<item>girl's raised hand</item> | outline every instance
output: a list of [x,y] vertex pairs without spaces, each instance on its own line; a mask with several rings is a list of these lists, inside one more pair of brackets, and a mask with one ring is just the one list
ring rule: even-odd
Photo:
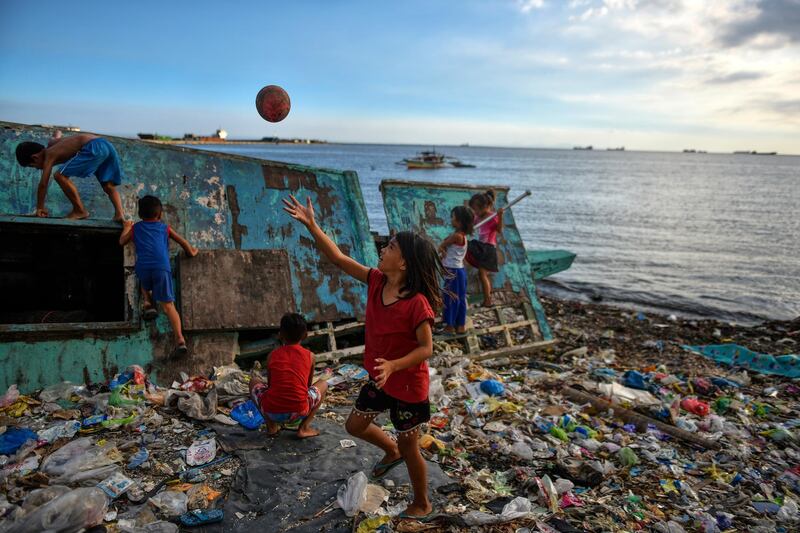
[[307,196],[307,203],[305,207],[292,195],[290,195],[290,200],[285,198],[282,200],[285,205],[283,209],[293,218],[308,227],[314,223],[314,210],[311,202],[311,198]]

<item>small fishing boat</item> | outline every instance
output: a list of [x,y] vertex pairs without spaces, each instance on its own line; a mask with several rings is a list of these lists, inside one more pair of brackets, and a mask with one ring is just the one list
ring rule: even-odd
[[416,157],[404,159],[396,164],[405,165],[409,170],[418,169],[435,169],[447,167],[462,168],[474,168],[474,165],[463,163],[456,158],[444,155],[433,150],[429,151],[422,151],[418,153]]
[[406,165],[408,169],[435,169],[447,166],[448,164],[445,160],[446,158],[444,154],[438,153],[435,150],[419,152],[416,157],[404,159],[403,161]]
[[527,253],[528,260],[532,268],[534,280],[539,280],[570,268],[576,256],[576,254],[566,250],[528,250]]

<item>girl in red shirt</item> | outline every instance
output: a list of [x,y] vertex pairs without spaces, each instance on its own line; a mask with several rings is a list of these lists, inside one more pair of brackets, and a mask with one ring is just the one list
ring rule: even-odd
[[497,239],[497,234],[502,232],[504,208],[494,210],[495,193],[492,189],[482,193],[478,193],[472,196],[469,202],[469,206],[475,213],[475,224],[494,214],[493,218],[478,228],[478,239],[474,239],[469,242],[466,260],[469,264],[478,269],[484,297],[483,306],[488,307],[493,306],[491,281],[488,272],[498,272]]
[[[412,232],[402,232],[396,235],[381,252],[377,270],[368,268],[343,253],[316,223],[310,197],[304,207],[292,196],[284,200],[285,211],[308,228],[318,249],[333,263],[355,279],[368,284],[368,297],[366,311],[364,365],[370,376],[369,382],[362,387],[355,405],[346,423],[348,433],[376,445],[386,453],[372,469],[372,479],[380,479],[398,464],[406,462],[415,498],[400,517],[424,520],[433,516],[433,509],[428,496],[427,469],[418,444],[420,429],[430,418],[428,395],[429,378],[427,360],[432,354],[432,328],[436,309],[441,308],[440,280],[444,271],[436,249],[430,241]],[[398,434],[396,442],[373,422],[377,415],[387,410]]]

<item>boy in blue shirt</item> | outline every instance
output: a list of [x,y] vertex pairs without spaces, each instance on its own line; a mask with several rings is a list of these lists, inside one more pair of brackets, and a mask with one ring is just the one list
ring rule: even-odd
[[173,356],[178,357],[188,355],[188,350],[182,333],[181,320],[174,303],[175,299],[169,255],[169,241],[170,237],[181,246],[188,257],[194,257],[199,252],[169,226],[161,221],[163,208],[159,198],[148,195],[138,200],[138,213],[141,220],[135,224],[125,220],[123,231],[118,242],[123,246],[133,241],[137,256],[135,270],[140,283],[144,304],[143,316],[145,320],[154,320],[158,314],[153,302],[160,302],[173,330],[176,344]]
[[114,221],[121,222],[125,219],[119,193],[115,187],[121,184],[123,176],[118,155],[112,144],[104,138],[90,134],[82,134],[61,138],[60,132],[56,132],[46,147],[36,142],[23,142],[16,146],[16,157],[20,166],[41,169],[41,175],[37,190],[37,201],[35,215],[41,217],[49,216],[45,202],[52,171],[56,165],[63,164],[55,172],[54,178],[72,205],[72,211],[65,217],[69,219],[84,219],[89,217],[89,212],[85,209],[75,184],[69,179],[73,177],[82,178],[94,175],[109,198],[114,208]]

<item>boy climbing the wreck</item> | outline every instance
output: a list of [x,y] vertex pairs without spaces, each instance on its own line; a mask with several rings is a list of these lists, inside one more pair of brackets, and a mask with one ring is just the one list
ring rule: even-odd
[[[304,224],[314,238],[316,246],[330,261],[352,277],[368,285],[365,327],[364,365],[371,379],[362,388],[345,426],[348,433],[381,448],[385,455],[372,469],[371,479],[380,479],[401,463],[406,463],[413,490],[413,500],[399,517],[425,521],[435,516],[428,496],[427,469],[418,444],[421,427],[430,419],[428,359],[432,354],[432,328],[436,309],[441,308],[440,282],[444,271],[435,247],[430,241],[412,232],[399,232],[381,252],[378,268],[370,268],[345,255],[317,224],[310,197],[304,207],[292,196],[284,200],[285,210],[295,219]],[[388,410],[397,435],[396,442],[373,421],[381,413]]]
[[299,344],[307,337],[307,323],[300,314],[290,313],[283,316],[280,323],[279,338],[283,346],[271,352],[267,359],[267,382],[265,383],[258,373],[258,365],[251,374],[250,393],[254,401],[259,408],[266,422],[269,436],[277,436],[282,426],[301,421],[297,431],[298,438],[318,437],[319,431],[311,427],[311,423],[326,394],[328,385],[325,379],[313,382],[313,354]]
[[22,142],[16,146],[16,157],[19,164],[24,167],[32,167],[42,170],[37,191],[37,200],[35,215],[39,217],[50,216],[45,204],[50,179],[54,166],[64,163],[53,176],[72,206],[72,210],[66,215],[67,219],[87,219],[90,214],[83,205],[77,188],[70,178],[83,178],[94,175],[109,198],[114,208],[113,220],[119,222],[124,221],[124,214],[119,193],[115,187],[122,183],[123,176],[118,155],[112,144],[104,138],[90,134],[80,134],[62,138],[57,131],[46,147],[36,142]]
[[157,315],[156,302],[160,303],[169,321],[172,328],[176,346],[172,354],[173,358],[188,355],[188,349],[183,335],[180,316],[176,308],[169,252],[169,238],[178,243],[188,257],[195,257],[199,251],[168,225],[161,221],[163,209],[161,201],[155,196],[147,195],[138,200],[138,213],[141,220],[135,224],[129,221],[123,223],[123,230],[119,240],[120,245],[124,246],[133,241],[136,253],[135,271],[140,283],[143,300],[143,319],[152,321]]

